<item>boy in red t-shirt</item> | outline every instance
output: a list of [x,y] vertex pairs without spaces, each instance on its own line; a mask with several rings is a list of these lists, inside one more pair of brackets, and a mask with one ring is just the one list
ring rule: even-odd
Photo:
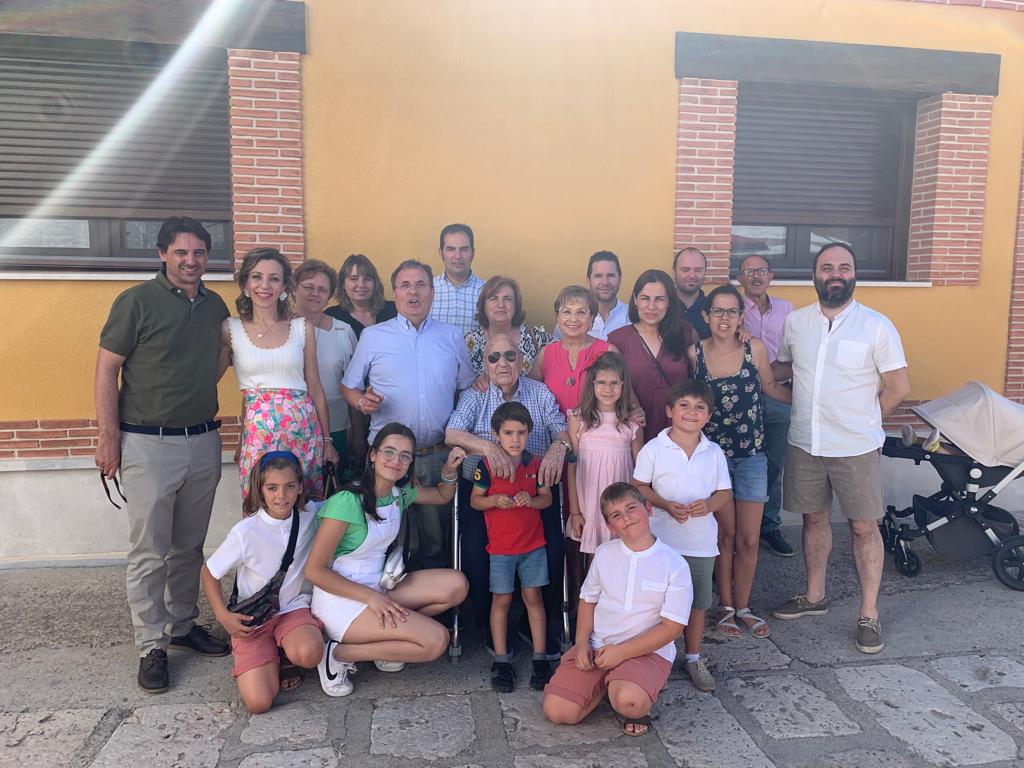
[[541,590],[549,581],[543,526],[539,512],[552,504],[552,492],[537,479],[541,461],[525,450],[528,437],[534,422],[527,408],[518,402],[505,402],[496,409],[490,421],[497,443],[517,468],[512,481],[493,476],[486,458],[481,460],[476,470],[470,503],[472,508],[484,512],[487,533],[492,599],[489,619],[495,658],[492,668],[492,687],[498,692],[510,692],[514,686],[515,672],[511,665],[507,644],[507,620],[518,572],[532,637],[534,656],[530,687],[542,691],[552,673],[545,658],[546,619]]

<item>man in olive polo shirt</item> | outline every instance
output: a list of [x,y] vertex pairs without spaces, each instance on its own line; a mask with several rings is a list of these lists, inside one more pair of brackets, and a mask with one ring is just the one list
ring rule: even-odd
[[201,281],[211,243],[210,235],[198,221],[174,216],[163,223],[156,243],[163,267],[155,278],[126,290],[116,298],[101,334],[94,387],[99,433],[95,461],[104,477],[113,478],[120,469],[127,501],[130,540],[126,575],[127,595],[140,656],[138,683],[147,692],[162,692],[168,688],[168,646],[207,655],[227,655],[230,646],[195,623],[204,544],[215,493],[222,472],[216,384],[219,376],[220,326],[229,313],[221,297],[205,289]]

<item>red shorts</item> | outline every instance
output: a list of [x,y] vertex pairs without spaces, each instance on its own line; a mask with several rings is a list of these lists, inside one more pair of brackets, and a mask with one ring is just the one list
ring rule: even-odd
[[557,695],[586,709],[597,698],[603,697],[610,682],[618,680],[631,682],[641,687],[654,703],[667,682],[672,666],[668,660],[654,652],[638,657],[628,659],[612,670],[606,670],[596,667],[589,671],[580,670],[575,663],[575,645],[562,656],[559,666],[544,690],[545,694]]
[[247,637],[241,638],[230,638],[234,663],[232,674],[235,678],[248,671],[270,663],[279,664],[278,650],[284,637],[296,628],[307,625],[322,629],[322,623],[313,616],[309,608],[304,607],[282,614],[277,614]]

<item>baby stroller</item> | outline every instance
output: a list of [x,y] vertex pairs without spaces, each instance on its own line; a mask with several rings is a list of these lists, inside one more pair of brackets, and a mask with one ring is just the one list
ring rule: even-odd
[[896,569],[906,576],[916,576],[921,570],[920,560],[908,544],[923,535],[939,554],[967,557],[992,554],[992,567],[997,579],[1010,588],[1024,591],[1024,540],[1014,515],[990,503],[1014,480],[1024,473],[1024,407],[1003,397],[975,380],[947,396],[910,408],[935,430],[921,445],[911,430],[900,437],[887,437],[882,450],[885,456],[930,463],[942,479],[940,490],[929,496],[914,495],[911,507],[900,510],[890,504],[879,526],[886,548],[893,553]]

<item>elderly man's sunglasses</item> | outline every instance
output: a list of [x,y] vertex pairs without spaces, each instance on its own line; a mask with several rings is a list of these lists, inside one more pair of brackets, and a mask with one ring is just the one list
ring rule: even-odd
[[[100,477],[107,499],[115,508],[120,510],[121,506],[116,503],[112,496],[105,476],[102,470],[100,470]],[[128,502],[122,490],[116,475],[114,475],[111,479],[117,493],[124,502]]]
[[513,363],[516,361],[518,353],[513,350],[507,350],[509,351],[499,352],[495,351],[488,354],[487,361],[492,364],[497,364],[503,357],[506,362]]

